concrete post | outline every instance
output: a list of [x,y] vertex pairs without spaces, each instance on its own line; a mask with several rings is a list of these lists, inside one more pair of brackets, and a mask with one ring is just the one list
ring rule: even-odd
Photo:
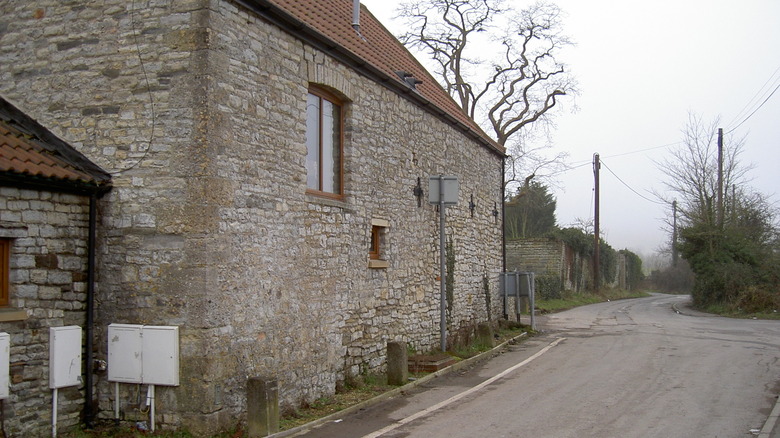
[[248,379],[247,392],[247,419],[248,437],[253,438],[268,436],[279,431],[279,412],[278,383],[276,379],[272,379],[260,377],[253,377]]
[[389,342],[387,345],[387,372],[388,384],[399,386],[406,384],[408,381],[408,356],[405,342]]

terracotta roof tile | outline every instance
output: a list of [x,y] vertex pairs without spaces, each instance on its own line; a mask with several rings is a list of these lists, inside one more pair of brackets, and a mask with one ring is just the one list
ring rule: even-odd
[[74,149],[0,97],[0,181],[25,186],[45,187],[49,189],[80,193],[101,192],[110,188],[110,176],[92,163]]
[[27,175],[36,177],[87,182],[94,182],[94,178],[52,154],[36,143],[36,139],[27,137],[19,131],[7,125],[5,121],[0,120],[0,171]]
[[352,28],[353,0],[267,0],[268,2],[283,10],[312,29],[383,73],[388,79],[407,86],[397,72],[401,71],[412,74],[415,78],[423,81],[415,87],[418,93],[440,111],[440,115],[446,114],[447,118],[455,120],[497,151],[503,153],[504,149],[492,139],[469,117],[460,108],[457,104],[420,63],[411,54],[365,7],[361,5],[360,35]]

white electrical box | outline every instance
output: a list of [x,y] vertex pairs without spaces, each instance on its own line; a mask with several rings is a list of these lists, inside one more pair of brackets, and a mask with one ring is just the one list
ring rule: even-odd
[[172,326],[151,326],[120,324],[111,324],[108,328],[108,380],[116,382],[173,386],[179,386],[179,342],[178,327]]
[[117,324],[110,324],[108,327],[108,380],[111,381],[127,383],[142,383],[142,350],[141,325]]
[[179,386],[179,342],[178,327],[172,326],[143,326],[143,340],[142,357],[143,383],[159,385]]
[[10,335],[7,333],[0,333],[0,399],[7,399],[10,395],[10,379],[9,375],[10,361]]
[[82,330],[80,326],[65,326],[63,327],[50,327],[49,332],[49,344],[50,348],[49,363],[49,387],[53,389],[80,385],[82,383],[81,372]]

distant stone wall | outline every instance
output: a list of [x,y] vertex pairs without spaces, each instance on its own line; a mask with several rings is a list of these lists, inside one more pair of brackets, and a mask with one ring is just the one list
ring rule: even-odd
[[506,244],[507,252],[507,266],[509,270],[515,270],[533,272],[538,274],[549,273],[562,274],[566,260],[564,251],[566,246],[562,241],[546,238],[537,238],[535,239],[508,240]]
[[584,257],[560,240],[545,238],[529,239],[513,240],[507,241],[506,253],[507,257],[507,269],[512,270],[535,272],[537,276],[542,275],[550,275],[559,276],[563,290],[581,291],[592,285],[591,262],[589,257]]
[[[534,239],[508,240],[506,245],[507,269],[511,271],[516,270],[534,272],[538,275],[552,275],[559,276],[564,290],[580,291],[592,288],[593,284],[593,263],[591,257],[580,254],[560,240],[545,238],[536,238]],[[618,252],[616,258],[615,277],[613,281],[604,283],[605,286],[627,289],[627,274],[626,255]]]
[[[10,397],[4,401],[4,424],[6,436],[46,436],[51,434],[51,418],[52,392],[49,388],[49,328],[70,325],[84,326],[87,279],[87,245],[89,210],[89,198],[49,192],[0,187],[0,238],[10,240],[10,306],[0,310],[0,331],[10,333]],[[58,426],[64,429],[78,424],[83,406],[83,387],[60,388],[58,408]]]
[[[452,238],[455,255],[455,300],[450,318],[450,334],[468,332],[476,323],[500,317],[501,224],[492,212],[502,199],[500,156],[469,139],[459,129],[230,1],[189,0],[157,1],[152,6],[115,0],[84,4],[45,0],[30,4],[18,1],[1,3],[0,93],[112,174],[114,189],[100,201],[101,217],[98,236],[97,359],[106,359],[106,327],[110,322],[180,326],[181,386],[157,388],[157,423],[162,427],[182,426],[205,436],[244,420],[246,376],[271,376],[279,380],[280,399],[287,408],[334,393],[338,385],[361,373],[383,370],[388,341],[404,341],[421,352],[436,347],[439,339],[438,212],[424,197],[420,207],[413,191],[420,177],[426,194],[429,175],[457,175],[460,181],[459,205],[447,208],[447,234]],[[335,201],[306,194],[305,104],[309,84],[324,85],[345,98],[345,200]],[[376,219],[388,222],[383,245],[387,269],[368,268],[371,222]],[[113,417],[113,392],[104,375],[98,375],[96,391],[104,417]],[[120,398],[122,419],[142,417],[134,391],[128,384]],[[468,207],[472,195],[476,207],[472,215]]]

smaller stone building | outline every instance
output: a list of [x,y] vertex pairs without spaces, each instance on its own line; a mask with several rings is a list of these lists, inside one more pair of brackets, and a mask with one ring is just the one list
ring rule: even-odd
[[[0,273],[0,332],[10,334],[10,383],[13,389],[5,403],[5,433],[9,436],[47,436],[51,419],[52,392],[49,388],[49,328],[72,325],[87,326],[91,288],[90,261],[90,223],[94,227],[94,212],[90,211],[96,198],[110,188],[110,176],[36,122],[20,112],[4,99],[0,98]],[[84,393],[91,385],[63,389],[58,396],[59,425],[68,426],[79,423],[84,405]]]

